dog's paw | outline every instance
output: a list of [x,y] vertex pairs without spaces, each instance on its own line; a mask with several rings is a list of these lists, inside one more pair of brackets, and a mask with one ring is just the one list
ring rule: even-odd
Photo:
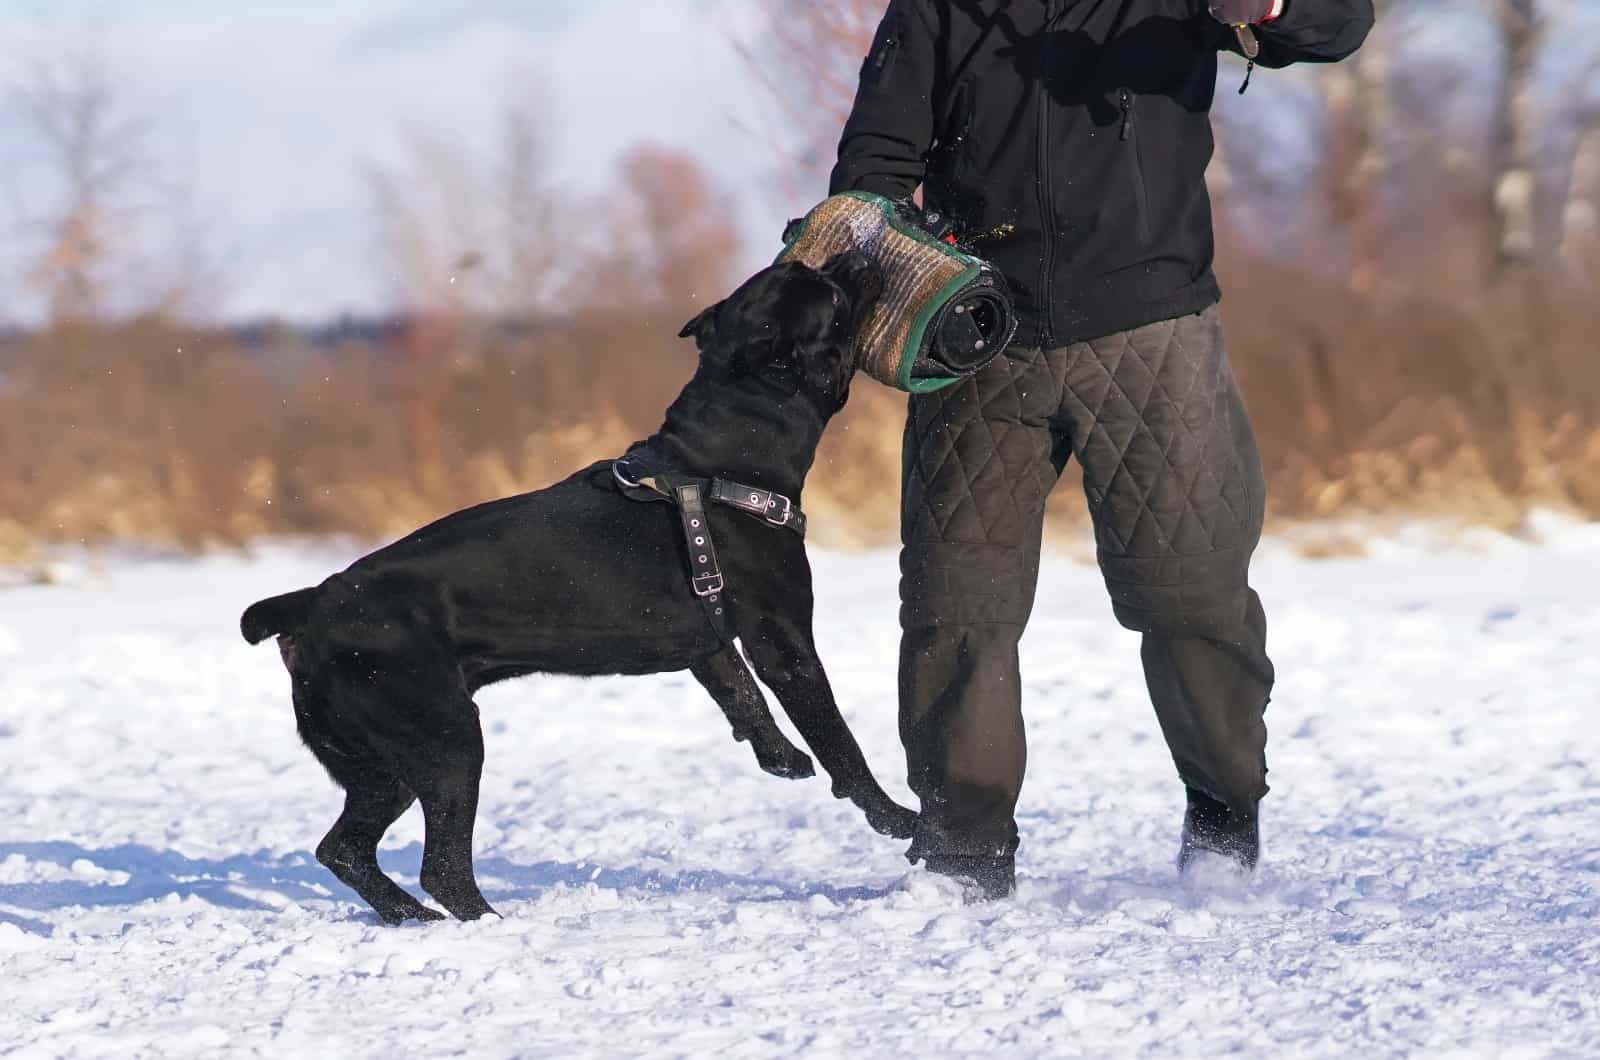
[[905,839],[913,835],[918,819],[918,813],[890,802],[887,806],[866,810],[868,821],[871,827],[880,834],[894,838]]
[[433,909],[426,906],[420,906],[419,909],[413,912],[410,917],[420,922],[430,922],[441,921],[449,919],[447,914]]
[[808,754],[796,748],[790,747],[782,755],[759,758],[758,761],[762,770],[776,777],[798,780],[813,777],[815,773],[814,762]]

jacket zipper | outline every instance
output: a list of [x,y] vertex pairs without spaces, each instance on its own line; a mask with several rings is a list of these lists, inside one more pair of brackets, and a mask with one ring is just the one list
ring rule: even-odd
[[896,25],[888,30],[885,36],[878,41],[871,59],[878,76],[883,77],[889,73],[898,54],[899,45],[900,27]]
[[[1151,240],[1150,228],[1148,192],[1137,143],[1129,143],[1128,150],[1132,152],[1132,161],[1139,214],[1139,236],[1147,243]],[[1119,134],[1119,139],[1124,142],[1131,141],[1134,135],[1134,97],[1129,89],[1123,88],[1120,93],[1120,107],[1122,116]]]
[[1038,343],[1041,349],[1049,349],[1054,345],[1051,296],[1054,249],[1055,225],[1049,168],[1049,97],[1047,83],[1049,72],[1049,36],[1056,14],[1056,0],[1047,0],[1044,27],[1042,33],[1037,84],[1039,115],[1038,123],[1037,168],[1038,193],[1043,224],[1041,256],[1041,285],[1039,296],[1043,310]]

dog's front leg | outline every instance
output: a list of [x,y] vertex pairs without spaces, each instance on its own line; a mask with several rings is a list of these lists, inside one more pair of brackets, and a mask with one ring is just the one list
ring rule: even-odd
[[811,758],[793,745],[776,725],[760,689],[746,664],[734,647],[728,646],[715,654],[692,664],[691,671],[721,708],[731,725],[736,741],[750,741],[761,769],[773,775],[789,779],[804,779],[815,775]]
[[760,622],[754,636],[746,638],[746,647],[757,675],[774,691],[780,703],[831,780],[834,796],[849,799],[864,811],[872,827],[882,834],[902,838],[912,836],[918,814],[894,802],[878,784],[839,709],[809,631],[777,619]]

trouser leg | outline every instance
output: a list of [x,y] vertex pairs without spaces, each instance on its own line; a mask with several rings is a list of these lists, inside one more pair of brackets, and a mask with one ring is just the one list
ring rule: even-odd
[[1263,715],[1274,679],[1265,648],[1266,622],[1261,602],[1248,583],[1248,565],[1263,528],[1265,483],[1255,440],[1225,354],[1218,311],[1205,312],[1074,346],[1065,381],[1064,418],[1083,472],[1101,566],[1119,622],[1145,635],[1141,652],[1151,699],[1180,776],[1186,784],[1240,813],[1251,813],[1267,789]]
[[918,827],[909,856],[1010,856],[1018,845],[1014,814],[1026,763],[1017,650],[1032,604],[1037,577],[1044,504],[1068,451],[1050,428],[1049,417],[1060,405],[1059,375],[1041,350],[1015,350],[959,384],[911,399],[904,447],[900,730],[907,757],[909,785],[922,801]]

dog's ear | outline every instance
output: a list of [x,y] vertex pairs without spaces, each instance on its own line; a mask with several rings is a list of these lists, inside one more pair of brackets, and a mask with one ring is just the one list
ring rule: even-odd
[[678,334],[679,338],[694,337],[698,339],[704,339],[714,326],[716,313],[724,303],[719,301],[703,310],[683,326]]

